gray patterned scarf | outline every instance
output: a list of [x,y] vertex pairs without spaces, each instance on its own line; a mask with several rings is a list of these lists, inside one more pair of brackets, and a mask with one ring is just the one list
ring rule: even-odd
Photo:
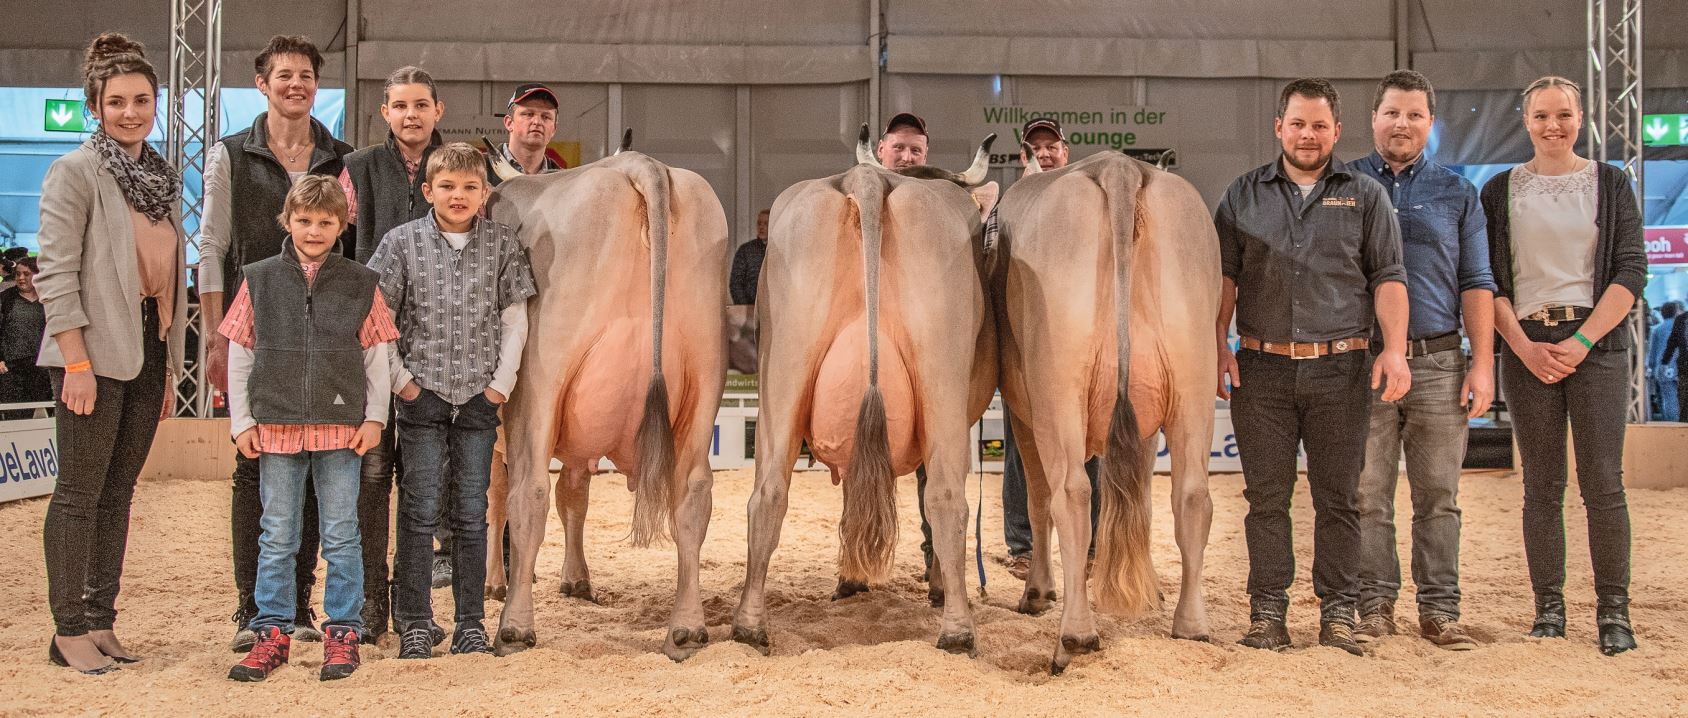
[[102,130],[94,133],[89,141],[102,158],[105,168],[114,175],[129,205],[155,222],[164,221],[181,202],[181,180],[179,175],[150,144],[143,142],[140,158],[132,158],[118,143]]

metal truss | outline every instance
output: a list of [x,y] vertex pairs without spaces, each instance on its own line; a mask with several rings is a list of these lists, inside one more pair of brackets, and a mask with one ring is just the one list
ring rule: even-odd
[[[1602,162],[1615,161],[1633,180],[1637,198],[1644,198],[1643,155],[1643,83],[1642,0],[1587,0],[1587,81],[1584,96],[1589,129],[1588,143],[1591,159]],[[1614,331],[1628,331],[1631,336],[1631,386],[1628,417],[1633,424],[1649,420],[1645,364],[1647,335],[1643,303],[1638,302],[1625,324]]]
[[[222,0],[171,0],[171,17],[168,85],[169,101],[165,156],[185,178],[202,178],[210,147],[218,137],[221,74]],[[184,362],[184,371],[175,388],[177,416],[210,416],[211,392],[208,388],[204,363],[204,341],[202,337],[195,342]],[[191,227],[188,242],[197,248],[204,192],[183,192],[184,225]],[[197,305],[190,308],[190,328],[198,329]]]

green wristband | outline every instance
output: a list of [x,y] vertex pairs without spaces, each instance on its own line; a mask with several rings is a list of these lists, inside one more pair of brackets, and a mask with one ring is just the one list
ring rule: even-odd
[[1573,338],[1575,339],[1588,349],[1594,348],[1594,343],[1592,342],[1579,331],[1573,334]]

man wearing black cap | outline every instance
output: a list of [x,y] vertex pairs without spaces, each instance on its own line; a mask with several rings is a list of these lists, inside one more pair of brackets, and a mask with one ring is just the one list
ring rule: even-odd
[[[1004,537],[1008,550],[1006,563],[1012,576],[1024,581],[1029,573],[1032,535],[1029,517],[1026,478],[1020,454],[1012,432],[1011,421],[1004,420],[1005,447],[1003,481]],[[1031,149],[1033,157],[1022,157],[1023,165],[1036,160],[1042,172],[1065,167],[1069,160],[1069,148],[1059,122],[1052,118],[1038,118],[1029,121],[1021,128],[1020,137]],[[1084,465],[1091,484],[1091,520],[1094,527],[1098,519],[1100,494],[1097,488],[1098,466],[1096,458],[1090,458]],[[994,208],[988,224],[994,227],[996,218]],[[1094,532],[1090,555],[1094,555]]]
[[907,112],[894,115],[888,123],[876,149],[876,156],[880,164],[886,168],[894,171],[927,164],[928,139],[925,122],[918,116]]
[[[517,87],[507,104],[505,112],[500,114],[508,134],[508,141],[497,148],[507,162],[525,174],[540,174],[563,169],[547,155],[546,150],[556,130],[557,114],[560,104],[554,92],[541,83],[527,83]],[[491,186],[497,186],[501,181],[488,159],[487,179]]]

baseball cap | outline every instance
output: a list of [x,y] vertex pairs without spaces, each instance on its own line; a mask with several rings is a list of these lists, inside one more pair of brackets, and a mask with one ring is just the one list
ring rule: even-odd
[[1058,121],[1052,118],[1037,118],[1029,121],[1022,127],[1021,138],[1026,140],[1035,131],[1048,131],[1053,133],[1060,141],[1065,142],[1064,134]]
[[884,133],[888,134],[899,127],[911,127],[917,130],[923,136],[927,135],[926,123],[919,117],[911,113],[903,112],[893,116],[886,125]]
[[506,112],[494,114],[498,117],[502,117],[508,114],[508,110],[516,104],[530,98],[541,97],[549,99],[553,105],[560,107],[560,103],[555,93],[542,83],[528,83],[517,86],[506,105]]

